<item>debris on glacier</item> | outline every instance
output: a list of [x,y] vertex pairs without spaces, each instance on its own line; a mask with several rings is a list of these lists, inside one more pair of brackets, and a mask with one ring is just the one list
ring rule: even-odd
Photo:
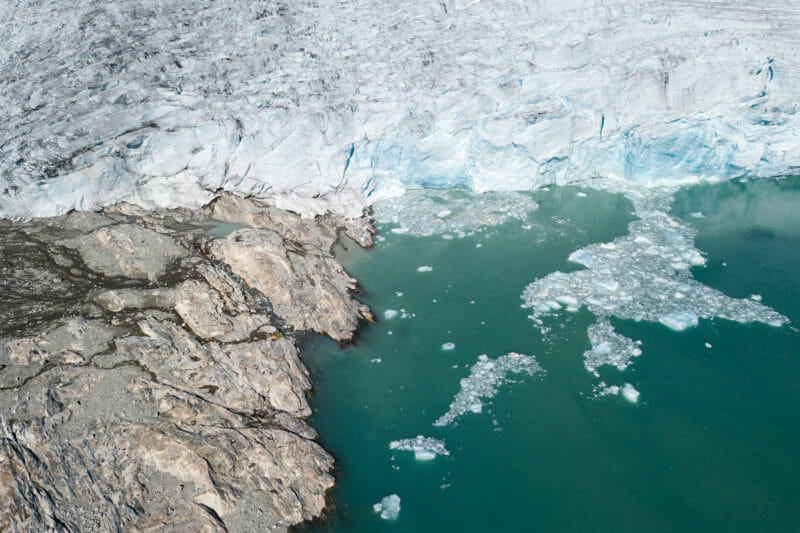
[[401,507],[401,499],[396,493],[383,498],[380,502],[373,505],[373,511],[385,520],[395,520],[398,518]]
[[705,259],[693,244],[696,230],[668,213],[674,187],[643,187],[620,180],[603,179],[589,181],[588,186],[623,194],[632,201],[638,219],[628,224],[629,233],[609,243],[593,244],[572,253],[568,260],[584,265],[585,269],[568,273],[554,272],[529,284],[523,292],[523,306],[532,310],[530,317],[545,333],[544,317],[560,311],[565,304],[570,311],[584,306],[598,317],[598,322],[590,327],[588,332],[592,348],[584,354],[586,369],[596,375],[598,366],[609,364],[623,370],[640,351],[636,343],[616,333],[607,318],[611,316],[638,321],[658,322],[676,331],[696,326],[700,319],[722,318],[743,323],[760,322],[775,326],[789,323],[787,318],[759,302],[756,298],[736,299],[693,279],[690,267],[705,265]]
[[414,452],[416,460],[432,460],[438,455],[449,455],[450,453],[447,449],[444,441],[429,437],[425,437],[419,434],[416,438],[404,439],[390,442],[389,448],[393,450],[410,451]]
[[478,194],[462,189],[419,189],[406,191],[402,196],[376,202],[373,207],[376,222],[380,224],[398,224],[401,228],[391,228],[392,233],[399,229],[417,236],[425,236],[437,234],[451,238],[455,236],[462,237],[472,234],[481,229],[502,224],[512,219],[527,220],[528,214],[539,207],[530,193],[516,192],[499,192]]
[[434,422],[434,426],[444,426],[449,424],[461,415],[469,412],[478,413],[482,412],[483,406],[483,400],[494,397],[501,385],[508,380],[508,373],[524,373],[531,375],[545,372],[534,357],[511,352],[493,360],[484,354],[479,356],[478,361],[471,367],[469,376],[460,381],[461,390],[456,395],[447,412]]

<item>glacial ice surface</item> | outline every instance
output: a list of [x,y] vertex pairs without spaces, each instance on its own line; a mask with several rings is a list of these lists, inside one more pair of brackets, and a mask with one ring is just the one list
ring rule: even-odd
[[300,0],[284,3],[190,0],[183,2],[107,0],[99,4],[86,0],[0,1],[0,72],[0,216],[15,218],[55,215],[74,209],[93,209],[123,200],[146,206],[196,206],[209,200],[218,189],[270,198],[275,205],[311,216],[329,211],[357,216],[365,206],[414,188],[463,187],[477,192],[523,190],[600,174],[648,184],[697,177],[775,176],[800,167],[800,76],[800,3],[757,0],[719,2],[671,0],[576,0],[568,2],[504,0]]
[[395,520],[398,518],[401,507],[401,499],[396,493],[383,498],[380,502],[373,505],[373,511],[385,520]]
[[434,438],[419,435],[411,439],[404,439],[390,442],[390,449],[394,450],[409,451],[414,452],[416,460],[432,460],[438,455],[443,455],[447,456],[450,452],[446,448],[445,442]]
[[492,398],[498,392],[498,388],[509,379],[507,374],[514,373],[522,373],[533,375],[545,372],[534,357],[511,352],[492,360],[486,355],[480,355],[477,362],[471,367],[469,376],[460,381],[460,390],[451,403],[448,411],[434,422],[434,426],[446,426],[462,415],[469,412],[476,413],[482,412],[484,399]]

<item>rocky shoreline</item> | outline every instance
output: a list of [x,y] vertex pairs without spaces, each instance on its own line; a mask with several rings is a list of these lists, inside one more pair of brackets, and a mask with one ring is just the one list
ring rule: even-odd
[[312,386],[296,345],[296,332],[320,332],[343,344],[350,341],[361,320],[374,320],[368,308],[350,297],[357,284],[334,259],[331,250],[341,231],[364,247],[373,245],[370,220],[326,216],[308,220],[254,200],[223,194],[200,210],[179,209],[147,211],[125,203],[97,212],[80,212],[22,223],[0,222],[0,324],[0,531],[280,531],[320,516],[326,506],[326,492],[333,484],[333,458],[316,442],[317,434],[304,420],[311,412],[305,396]]

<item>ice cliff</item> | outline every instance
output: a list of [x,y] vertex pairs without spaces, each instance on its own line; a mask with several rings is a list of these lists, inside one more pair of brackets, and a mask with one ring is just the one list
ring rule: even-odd
[[6,0],[0,6],[0,215],[16,219],[57,214],[73,209],[92,209],[124,199],[145,206],[200,206],[220,189],[272,198],[274,204],[309,216],[326,210],[357,215],[365,204],[409,188],[463,186],[477,191],[523,189],[595,175],[613,175],[644,183],[700,177],[772,176],[800,168],[800,75],[800,3],[759,1],[568,1],[448,0],[240,2],[229,0],[156,1]]

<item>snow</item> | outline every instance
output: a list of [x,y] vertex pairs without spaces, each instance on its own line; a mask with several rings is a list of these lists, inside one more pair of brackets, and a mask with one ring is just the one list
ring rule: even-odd
[[385,520],[395,520],[398,518],[401,507],[400,505],[401,501],[400,497],[396,493],[383,498],[380,502],[373,505],[373,511]]
[[800,167],[800,76],[800,4],[762,0],[688,3],[678,0],[575,0],[565,3],[494,0],[296,1],[277,5],[229,0],[176,2],[108,0],[100,7],[87,0],[57,0],[35,3],[11,0],[0,3],[0,31],[5,37],[0,57],[0,216],[21,219],[96,208],[124,200],[148,207],[199,206],[221,189],[270,199],[277,206],[311,217],[328,211],[359,216],[365,205],[401,195],[408,189],[459,187],[477,192],[523,190],[595,176],[614,176],[650,186],[698,179],[775,176]]

